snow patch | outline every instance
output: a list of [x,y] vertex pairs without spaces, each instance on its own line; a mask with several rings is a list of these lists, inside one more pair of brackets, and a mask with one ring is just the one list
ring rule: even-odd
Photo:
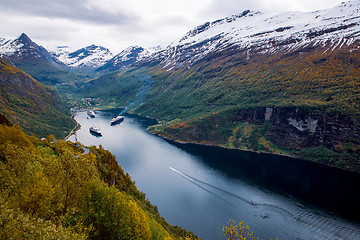
[[92,45],[75,51],[73,51],[70,47],[66,46],[60,46],[52,51],[53,56],[59,61],[70,67],[81,68],[87,67],[90,68],[97,68],[102,66],[109,60],[113,57],[113,54],[106,48],[99,46]]
[[16,54],[21,55],[21,50],[24,46],[25,45],[16,40],[18,39],[12,40],[6,40],[5,38],[1,38],[0,43],[0,57],[7,56],[11,56]]
[[260,53],[274,54],[281,51],[295,51],[302,48],[312,46],[319,46],[327,48],[324,53],[338,49],[351,44],[360,39],[360,1],[356,0],[342,4],[334,8],[322,10],[314,12],[288,12],[276,15],[268,14],[258,12],[248,11],[212,22],[208,22],[196,27],[187,33],[182,37],[171,43],[167,49],[151,57],[154,59],[161,59],[161,63],[167,70],[177,64],[192,63],[201,59],[211,52],[219,51],[228,47],[235,46],[245,49],[253,49]]

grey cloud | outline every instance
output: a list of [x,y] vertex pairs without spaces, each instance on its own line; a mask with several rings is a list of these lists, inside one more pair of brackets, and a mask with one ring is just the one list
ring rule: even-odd
[[212,0],[212,4],[206,9],[205,8],[204,14],[211,15],[219,17],[223,17],[238,13],[248,9],[253,11],[270,12],[300,11],[313,11],[326,8],[335,6],[339,4],[345,0],[320,0],[316,1],[310,0],[254,0],[250,1],[246,0]]
[[251,10],[255,11],[260,10],[259,6],[261,6],[261,1],[257,1],[237,0],[213,0],[211,5],[203,11],[203,15],[208,16],[209,20],[209,21],[214,20],[242,12],[245,10]]
[[132,22],[136,22],[138,18],[135,14],[131,14],[124,9],[123,11],[114,13],[106,11],[102,9],[94,7],[88,7],[88,0],[59,0],[55,1],[49,0],[46,1],[42,0],[2,0],[1,7],[4,11],[5,10],[18,13],[22,13],[26,15],[33,15],[41,17],[52,18],[50,19],[56,18],[80,21],[86,22],[94,24],[112,24],[116,25],[120,24],[128,24]]

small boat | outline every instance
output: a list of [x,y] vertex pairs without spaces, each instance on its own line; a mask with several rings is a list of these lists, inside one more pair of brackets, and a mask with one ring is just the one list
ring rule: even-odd
[[100,129],[95,127],[90,127],[89,129],[90,133],[91,133],[98,136],[102,136],[102,133]]
[[89,109],[87,112],[87,113],[91,118],[95,118],[95,112],[93,110]]
[[123,120],[124,122],[124,117],[120,116],[118,116],[116,117],[112,119],[111,118],[110,125],[115,125],[122,122]]

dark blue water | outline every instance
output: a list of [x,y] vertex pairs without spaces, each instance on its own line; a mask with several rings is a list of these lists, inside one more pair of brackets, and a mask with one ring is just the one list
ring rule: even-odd
[[[256,235],[263,239],[337,239],[360,239],[360,195],[359,191],[360,181],[359,175],[349,173],[297,160],[284,157],[189,144],[178,144],[150,134],[146,131],[146,127],[156,122],[151,120],[131,115],[125,115],[125,121],[115,126],[110,126],[110,120],[122,111],[118,109],[109,111],[98,111],[95,119],[89,119],[85,111],[78,113],[75,118],[83,126],[77,133],[77,140],[86,145],[101,145],[113,153],[124,170],[129,173],[139,189],[144,192],[153,204],[157,205],[162,216],[171,224],[180,226],[196,234],[204,239],[220,239],[221,229],[230,218],[237,222],[244,221]],[[90,134],[88,129],[92,126],[102,129],[103,137],[97,137]],[[74,135],[70,140],[74,141]]]

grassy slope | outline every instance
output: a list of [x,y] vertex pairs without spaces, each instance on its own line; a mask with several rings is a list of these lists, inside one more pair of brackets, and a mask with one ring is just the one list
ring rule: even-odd
[[[211,56],[190,68],[186,67],[170,74],[161,73],[165,76],[153,71],[153,75],[161,77],[161,81],[157,83],[156,88],[150,97],[151,101],[140,108],[142,112],[156,102],[158,106],[166,107],[169,113],[174,113],[181,118],[199,114],[215,112],[230,108],[249,108],[269,106],[274,107],[282,107],[286,106],[326,108],[330,111],[339,111],[345,113],[360,114],[359,102],[360,98],[360,50],[349,53],[352,47],[348,47],[339,51],[323,54],[323,49],[307,49],[308,52],[300,52],[287,55],[257,55],[247,61],[246,56],[237,53],[215,56]],[[165,116],[167,112],[160,112],[159,115]]]
[[323,53],[324,49],[305,49],[301,52],[294,52],[290,54],[272,55],[258,54],[248,60],[246,55],[235,50],[229,51],[224,54],[211,55],[189,68],[185,66],[175,71],[165,71],[161,66],[143,67],[134,68],[120,74],[113,73],[94,80],[84,86],[85,95],[91,96],[102,97],[108,102],[114,101],[123,105],[134,99],[134,95],[141,87],[143,76],[149,76],[153,82],[152,89],[147,94],[142,106],[138,108],[138,112],[168,120],[177,118],[188,119],[228,109],[242,109],[267,106],[276,107],[306,107],[325,108],[329,111],[337,111],[349,114],[360,114],[359,106],[360,94],[360,51],[349,51],[357,46],[349,46],[332,52]]
[[147,67],[134,70],[129,70],[125,72],[118,72],[106,74],[97,78],[88,81],[82,86],[81,90],[83,95],[87,97],[101,98],[105,101],[103,105],[110,107],[123,107],[128,105],[136,100],[136,95],[142,88],[145,82],[152,78]]
[[90,78],[90,75],[84,75],[70,71],[64,67],[59,66],[50,63],[42,59],[38,59],[35,63],[33,59],[26,59],[26,58],[16,64],[16,68],[17,67],[35,78],[40,82],[48,86],[54,87],[60,84],[70,84],[76,82],[83,82],[86,78]]
[[7,116],[12,123],[19,124],[28,133],[43,137],[52,134],[56,135],[58,137],[64,137],[75,124],[74,120],[70,118],[70,114],[66,106],[62,103],[54,90],[43,85],[19,69],[12,66],[2,59],[0,59],[0,74],[2,79],[0,89],[0,111]]

